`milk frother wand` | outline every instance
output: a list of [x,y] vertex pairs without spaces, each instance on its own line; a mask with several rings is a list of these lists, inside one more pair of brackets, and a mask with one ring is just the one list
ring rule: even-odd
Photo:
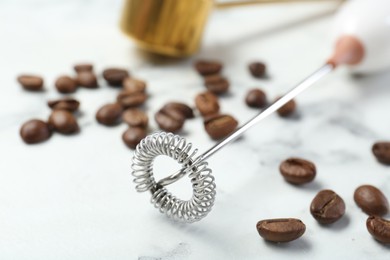
[[[270,115],[306,89],[340,65],[355,65],[355,70],[362,72],[369,72],[384,68],[390,65],[390,1],[384,0],[355,0],[344,5],[336,17],[338,39],[333,54],[325,64],[293,88],[283,96],[224,139],[199,156],[195,156],[198,150],[192,148],[192,144],[187,142],[184,138],[171,133],[159,132],[148,136],[140,142],[135,151],[132,162],[132,173],[137,192],[150,191],[152,195],[151,202],[162,213],[178,221],[189,223],[198,221],[207,215],[211,210],[215,200],[216,190],[214,178],[206,160],[216,152],[242,135],[245,131]],[[160,155],[169,156],[181,164],[182,168],[166,178],[156,181],[153,175],[153,160]],[[168,191],[166,186],[180,179],[187,174],[192,184],[193,192],[191,199],[187,200],[180,199]],[[379,30],[373,34],[373,30]],[[371,31],[367,29],[371,26]]]

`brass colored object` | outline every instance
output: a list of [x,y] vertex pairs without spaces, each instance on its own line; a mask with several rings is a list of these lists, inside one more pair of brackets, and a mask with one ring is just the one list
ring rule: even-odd
[[183,57],[188,56],[196,52],[200,44],[205,24],[209,14],[213,7],[218,8],[225,8],[255,4],[274,3],[284,3],[300,1],[304,2],[314,1],[316,0],[251,0],[239,1],[219,2],[211,0],[125,0],[123,11],[120,23],[120,27],[124,33],[134,39],[140,47],[148,51],[168,56],[179,57]]
[[198,49],[204,26],[210,11],[213,6],[213,0],[126,0],[120,25],[123,32],[134,39],[140,47],[149,51],[170,56],[175,56],[179,57],[191,55]]

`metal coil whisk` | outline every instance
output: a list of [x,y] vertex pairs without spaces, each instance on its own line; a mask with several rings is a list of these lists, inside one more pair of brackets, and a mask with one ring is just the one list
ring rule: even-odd
[[[169,217],[182,222],[190,223],[198,221],[203,218],[211,211],[216,195],[216,187],[211,169],[208,166],[206,159],[223,147],[237,138],[244,132],[251,127],[274,112],[322,77],[334,69],[333,65],[327,63],[304,80],[279,99],[265,109],[223,140],[202,154],[196,157],[197,149],[192,149],[192,144],[187,142],[184,138],[171,133],[159,132],[148,136],[139,143],[135,150],[132,162],[132,173],[136,187],[136,191],[141,192],[150,191],[152,194],[151,202],[160,212],[165,214]],[[172,158],[182,165],[181,169],[156,183],[153,173],[153,162],[156,157],[161,155],[165,155]],[[170,184],[177,181],[187,174],[192,182],[193,194],[190,200],[181,200],[169,192],[165,187]]]
[[[198,159],[193,159],[198,149],[192,150],[192,143],[187,143],[185,139],[171,133],[160,132],[148,136],[138,145],[134,154],[132,166],[134,179],[137,192],[151,191],[152,194],[151,203],[163,213],[172,218],[179,221],[192,223],[199,220],[206,216],[211,210],[214,203],[216,193],[215,189],[216,187],[211,169],[207,167],[208,165],[206,161],[202,161]],[[153,174],[153,160],[160,155],[165,155],[172,158],[182,165],[182,170],[177,175],[173,175],[158,182],[155,181]],[[188,174],[193,188],[193,194],[190,200],[185,201],[178,198],[169,192],[165,186]]]

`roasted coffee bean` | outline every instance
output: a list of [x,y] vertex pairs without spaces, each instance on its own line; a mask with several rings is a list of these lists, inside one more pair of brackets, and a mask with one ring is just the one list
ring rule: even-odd
[[227,92],[229,88],[229,84],[230,85],[227,79],[217,74],[218,75],[213,75],[207,76],[205,77],[205,81],[204,83],[207,89],[213,93],[219,95]]
[[30,91],[42,91],[43,89],[43,78],[38,76],[32,75],[21,75],[17,77],[17,81],[21,84],[24,89]]
[[122,115],[122,120],[130,126],[135,127],[141,127],[146,128],[148,125],[148,117],[146,113],[139,109],[135,108],[131,108],[126,110],[125,110]]
[[335,222],[343,216],[345,212],[345,204],[342,198],[332,190],[322,190],[315,196],[311,203],[310,207],[310,211],[312,215],[319,223],[324,224],[330,224]]
[[362,185],[355,190],[354,195],[354,199],[356,203],[366,214],[371,215],[375,215],[382,216],[388,213],[389,208],[389,204],[387,199],[383,193],[377,188],[371,185]]
[[292,241],[300,237],[304,234],[306,227],[304,223],[301,220],[292,218],[286,218],[284,219],[272,219],[262,220],[257,223],[256,227],[259,234],[262,237],[266,240],[273,242],[287,242]]
[[209,92],[205,92],[197,95],[195,99],[195,103],[197,108],[203,117],[204,116],[215,114],[218,113],[218,112],[220,108],[219,104],[218,99],[213,93]]
[[64,94],[71,93],[75,92],[77,88],[77,84],[75,80],[72,78],[68,76],[61,76],[56,80],[55,85],[55,86],[58,91],[59,92]]
[[123,81],[123,88],[125,91],[132,92],[146,92],[146,82],[136,79],[130,77],[126,77]]
[[177,102],[170,102],[165,105],[164,104],[164,108],[169,109],[173,109],[181,113],[185,118],[189,119],[194,117],[194,114],[192,108],[187,105],[183,103]]
[[117,100],[124,108],[135,107],[142,105],[146,100],[147,99],[147,95],[145,93],[141,92],[135,92],[127,91],[123,90],[125,91],[121,91],[117,97]]
[[185,121],[185,117],[179,112],[173,109],[161,108],[155,115],[155,120],[161,129],[165,131],[174,133],[180,130],[183,126]]
[[245,99],[246,104],[250,107],[257,108],[262,108],[266,106],[267,104],[266,94],[261,90],[259,89],[253,89],[249,91],[248,92]]
[[249,64],[249,70],[253,77],[260,78],[265,76],[266,70],[266,65],[264,63],[260,62],[253,62]]
[[373,145],[372,150],[372,151],[378,161],[384,164],[390,165],[390,142],[377,142]]
[[135,149],[136,147],[142,139],[146,137],[147,133],[145,128],[141,127],[130,127],[123,133],[122,138],[122,139],[127,146],[132,149]]
[[98,87],[96,75],[92,72],[88,71],[80,71],[77,75],[76,81],[79,86],[91,89],[97,88]]
[[49,118],[48,122],[50,127],[55,131],[64,134],[71,134],[75,133],[79,131],[79,127],[75,117],[74,118],[73,114],[66,110],[54,110],[49,117]]
[[20,130],[20,135],[24,142],[28,144],[33,144],[42,142],[48,139],[51,135],[51,131],[48,125],[48,124],[41,120],[33,119],[34,120],[30,120],[23,124]]
[[216,61],[200,60],[196,62],[195,62],[194,66],[200,75],[204,76],[208,75],[217,74],[221,71],[222,67],[223,67],[221,63]]
[[71,112],[74,112],[78,110],[80,103],[80,102],[75,99],[69,98],[62,98],[64,99],[54,100],[48,101],[47,103],[50,108],[54,110],[54,109],[58,109],[67,110]]
[[[277,111],[278,115],[282,117],[287,117],[294,113],[296,109],[296,102],[292,99],[280,108]],[[275,100],[276,101],[281,98],[280,97]]]
[[367,219],[366,224],[366,226],[370,234],[379,242],[389,244],[390,242],[390,221],[389,221],[377,216],[371,216]]
[[315,178],[316,174],[316,169],[315,165],[311,162],[300,158],[289,158],[281,163],[279,168],[280,172],[286,181],[295,184],[299,185],[300,184],[304,184],[310,182]]
[[91,72],[92,74],[93,70],[93,65],[88,63],[79,63],[81,64],[76,64],[74,67],[74,69],[76,73],[85,72]]
[[107,82],[110,86],[122,86],[122,83],[125,78],[129,76],[129,74],[127,70],[118,68],[108,68],[103,71],[103,77]]
[[235,130],[238,124],[237,120],[231,116],[222,114],[220,115],[213,115],[206,118],[204,122],[204,126],[206,131],[211,138],[215,140],[218,140],[228,136],[230,134]]
[[97,111],[96,115],[96,119],[99,123],[107,126],[111,126],[119,124],[121,121],[122,112],[123,110],[121,105],[117,103],[113,103],[111,104],[107,104],[103,106]]

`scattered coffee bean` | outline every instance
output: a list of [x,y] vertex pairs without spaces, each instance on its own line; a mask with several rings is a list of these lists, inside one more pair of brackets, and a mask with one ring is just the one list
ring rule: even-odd
[[227,79],[217,74],[216,75],[212,75],[208,76],[205,77],[205,81],[204,83],[207,89],[213,93],[219,95],[227,92],[229,88],[229,84],[230,85]]
[[120,104],[116,103],[111,103],[113,104],[108,104],[104,105],[97,111],[96,115],[96,119],[99,123],[107,126],[111,126],[119,124],[121,122],[122,110],[123,112],[122,107]]
[[208,75],[217,74],[221,71],[222,67],[223,67],[221,63],[216,61],[198,60],[200,61],[195,62],[194,66],[200,75],[204,76]]
[[146,113],[139,109],[135,108],[131,108],[126,110],[125,110],[122,115],[122,120],[130,126],[135,127],[141,127],[146,128],[148,125],[148,117]]
[[245,100],[246,104],[250,107],[257,108],[262,108],[266,106],[267,104],[266,95],[262,90],[258,89],[251,89],[247,94]]
[[266,70],[266,65],[264,63],[260,62],[253,62],[249,64],[249,70],[253,77],[260,78],[265,76]]
[[306,229],[305,225],[301,220],[292,218],[288,218],[284,219],[272,219],[262,220],[257,223],[256,227],[259,234],[262,237],[266,240],[273,242],[289,242],[294,240],[302,236]]
[[42,91],[43,89],[43,78],[38,76],[32,75],[21,75],[17,77],[17,81],[21,84],[24,89],[30,91]]
[[230,134],[237,128],[238,123],[236,119],[229,115],[225,115],[221,114],[222,115],[213,115],[206,118],[204,122],[204,126],[206,131],[211,138],[215,140],[218,140],[228,136]]
[[196,106],[202,116],[205,116],[214,114],[218,113],[218,112],[220,108],[219,104],[218,99],[214,94],[208,91],[208,92],[201,93],[196,96],[195,101]]
[[129,74],[127,70],[118,68],[108,68],[103,71],[103,77],[107,82],[110,86],[122,86],[122,83],[125,78],[129,76]]
[[281,163],[279,168],[280,172],[286,181],[290,183],[298,185],[300,184],[304,184],[310,182],[315,178],[316,174],[316,169],[315,165],[311,162],[300,158],[289,158]]
[[165,131],[174,133],[180,130],[183,126],[185,121],[185,117],[179,112],[174,109],[162,108],[155,115],[155,119],[160,128],[161,129]]
[[135,107],[142,105],[146,100],[147,99],[147,95],[145,93],[141,92],[135,92],[127,91],[123,90],[125,91],[121,91],[117,97],[117,100],[124,108]]
[[64,134],[71,134],[75,133],[79,131],[79,127],[75,117],[74,118],[73,114],[66,110],[54,110],[49,117],[49,118],[48,122],[50,127],[57,132]]
[[71,112],[74,112],[78,110],[80,103],[80,102],[74,99],[70,98],[62,98],[64,99],[54,100],[48,101],[47,103],[50,108],[54,110],[54,109],[58,109],[67,110]]
[[389,204],[387,199],[383,193],[377,188],[371,185],[362,185],[355,190],[354,195],[354,199],[356,203],[366,214],[371,215],[375,215],[382,216],[387,214],[389,208]]
[[76,64],[74,67],[74,69],[76,73],[85,72],[91,72],[92,74],[93,70],[93,65],[88,63],[82,63],[80,64]]
[[28,144],[33,144],[42,142],[46,140],[51,136],[51,132],[49,127],[48,124],[41,120],[33,119],[34,120],[30,120],[23,124],[20,130],[20,135],[24,142]]
[[389,221],[377,216],[371,216],[367,219],[366,224],[366,226],[370,234],[379,242],[389,244],[390,242],[390,221]]
[[[280,108],[277,111],[278,115],[282,117],[287,117],[294,113],[296,109],[296,102],[292,99]],[[279,99],[280,99],[280,97],[275,100],[275,101]]]
[[322,190],[315,196],[311,203],[310,207],[310,211],[312,215],[319,223],[324,224],[330,224],[335,222],[343,216],[345,212],[345,204],[342,198],[332,190]]
[[97,88],[98,87],[96,75],[92,72],[88,71],[80,71],[77,75],[76,81],[79,86],[91,89]]
[[136,147],[142,139],[146,137],[147,133],[145,128],[141,127],[130,127],[123,133],[122,138],[122,139],[127,146],[132,149],[135,149]]
[[384,164],[390,165],[390,142],[377,142],[373,145],[372,150],[372,151],[378,161]]
[[145,92],[146,90],[146,82],[136,79],[130,77],[126,77],[123,81],[123,88],[125,91],[132,92]]
[[164,108],[169,109],[173,109],[181,113],[185,118],[189,119],[194,117],[194,114],[192,108],[187,105],[183,103],[177,102],[170,102],[165,105],[164,104]]
[[58,91],[59,92],[64,94],[71,93],[75,92],[77,88],[77,84],[75,80],[72,78],[68,76],[61,76],[56,80],[55,85],[55,86]]

